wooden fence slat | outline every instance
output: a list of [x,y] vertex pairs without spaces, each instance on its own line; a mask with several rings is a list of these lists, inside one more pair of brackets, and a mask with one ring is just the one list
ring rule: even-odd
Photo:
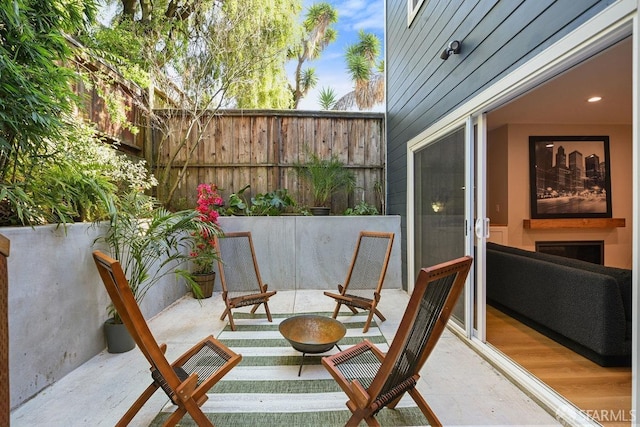
[[367,129],[366,130],[367,123],[363,120],[355,120],[351,122],[352,131],[353,135],[349,145],[352,150],[352,162],[359,165],[365,164],[366,152],[370,146],[366,143]]
[[[220,150],[220,157],[216,160],[222,164],[236,162],[237,160],[237,155],[234,151],[234,141],[236,137],[235,133],[233,120],[226,120],[222,117],[218,117],[216,120],[218,126],[217,127],[218,132],[216,132]],[[196,163],[205,162],[209,159],[197,159]]]
[[262,164],[269,163],[269,159],[274,157],[270,152],[272,148],[269,139],[269,125],[267,117],[252,117],[251,138],[253,142],[252,163],[257,164]]
[[281,121],[275,117],[268,117],[266,123],[265,138],[267,139],[266,143],[269,148],[266,162],[277,165],[269,169],[268,188],[277,188],[281,181],[280,177],[281,173],[281,157],[280,146],[281,148],[280,125]]
[[235,133],[235,137],[233,142],[234,149],[236,153],[237,162],[251,164],[252,162],[252,152],[255,148],[255,141],[252,140],[251,135],[251,117],[237,117],[233,119]]

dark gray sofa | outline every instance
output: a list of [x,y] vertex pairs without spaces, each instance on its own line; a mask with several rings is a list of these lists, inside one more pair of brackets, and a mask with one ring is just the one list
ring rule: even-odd
[[533,328],[602,366],[630,366],[631,354],[631,270],[608,267],[574,259],[524,250],[487,242],[486,280],[487,284],[487,302]]

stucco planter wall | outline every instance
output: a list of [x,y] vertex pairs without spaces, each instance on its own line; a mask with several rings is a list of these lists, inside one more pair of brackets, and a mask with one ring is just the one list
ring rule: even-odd
[[[91,255],[94,241],[103,228],[88,224],[73,224],[69,226],[3,227],[0,232],[11,241],[11,253],[8,259],[9,285],[9,350],[11,408],[16,407],[105,349],[106,345],[102,327],[107,317],[106,309],[109,300],[101,282]],[[283,216],[279,217],[222,217],[220,223],[225,231],[251,231],[263,280],[273,290],[307,289],[334,289],[344,280],[360,230],[393,231],[396,237],[385,284],[389,288],[401,288],[400,235],[400,216],[326,217]],[[172,275],[166,275],[164,280],[149,291],[142,303],[142,310],[146,317],[151,317],[184,295],[188,289]],[[215,291],[221,290],[218,279]]]
[[314,289],[337,290],[337,285],[345,279],[360,231],[389,231],[395,233],[393,249],[385,281],[385,288],[402,288],[400,233],[400,216],[330,216],[320,217],[304,216],[240,217],[220,217],[220,223],[224,231],[251,231],[258,263],[263,282],[269,284],[269,290]]
[[[81,223],[66,226],[2,227],[0,232],[10,240],[11,251],[8,261],[9,289],[9,366],[11,407],[14,408],[85,362],[106,348],[102,325],[108,316],[106,309],[110,300],[101,282],[91,255],[94,241],[101,231],[101,227]],[[149,291],[141,305],[143,313],[148,317],[153,316],[185,294],[187,290],[183,283],[178,283],[173,275],[167,275],[163,281]]]

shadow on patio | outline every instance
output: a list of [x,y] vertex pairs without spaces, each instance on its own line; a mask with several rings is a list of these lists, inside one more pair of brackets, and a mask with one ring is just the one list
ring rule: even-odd
[[[557,421],[449,331],[445,330],[434,352],[427,361],[418,387],[440,419],[446,425],[560,425]],[[150,381],[148,365],[138,349],[122,354],[110,354],[104,351],[12,412],[11,426],[113,426]],[[197,341],[207,335],[219,336],[227,322],[218,319],[225,307],[218,291],[212,297],[200,303],[189,296],[182,298],[149,321],[150,326],[158,341],[166,343],[168,359],[173,360]],[[273,314],[333,311],[334,302],[319,290],[279,291],[269,304]],[[408,300],[406,292],[394,289],[384,291],[379,307],[388,319],[378,325],[386,340],[391,342]],[[135,426],[148,426],[169,401],[164,393],[158,390],[133,421]],[[235,401],[251,401],[250,395],[231,397]],[[215,386],[209,403],[216,399]],[[242,419],[238,417],[236,425],[242,425]],[[342,394],[339,398],[346,402],[346,395]],[[275,317],[274,322],[283,320]]]

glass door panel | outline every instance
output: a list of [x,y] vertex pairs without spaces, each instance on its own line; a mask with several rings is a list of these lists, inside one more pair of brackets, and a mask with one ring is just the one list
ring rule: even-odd
[[[465,128],[463,127],[433,142],[414,153],[414,181],[415,233],[414,237],[416,278],[420,268],[429,266],[465,255],[465,136]],[[463,293],[454,310],[453,319],[464,327],[465,321],[465,294]]]

